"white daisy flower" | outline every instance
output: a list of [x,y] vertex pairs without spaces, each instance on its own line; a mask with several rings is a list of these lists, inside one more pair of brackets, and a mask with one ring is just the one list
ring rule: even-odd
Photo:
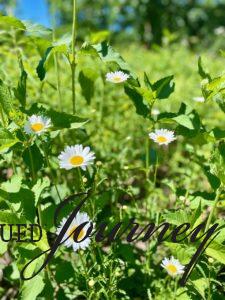
[[[72,247],[74,251],[76,251],[80,249],[84,249],[88,247],[90,243],[91,242],[90,237],[85,238],[84,241],[80,242],[79,244],[79,241],[83,239],[86,235],[87,231],[90,226],[90,224],[86,224],[79,233],[77,240],[78,242],[74,242],[74,234],[72,234],[78,226],[85,222],[91,222],[89,217],[86,213],[82,213],[78,212],[76,216],[71,223],[64,236],[62,240],[67,248]],[[57,229],[56,234],[59,235],[67,220],[66,218],[63,218],[61,222],[59,227]]]
[[193,100],[200,103],[206,102],[205,101],[204,97],[194,97]]
[[76,145],[72,146],[67,146],[62,153],[58,156],[59,160],[60,168],[64,169],[69,170],[76,167],[81,167],[84,171],[88,165],[92,164],[94,159],[95,159],[95,154],[92,152],[90,152],[90,147],[84,147],[81,145]]
[[114,83],[121,83],[126,81],[130,76],[127,74],[121,71],[117,71],[115,72],[110,72],[106,74],[106,81],[108,81]]
[[165,269],[170,276],[174,277],[178,275],[180,275],[184,273],[184,270],[185,266],[184,266],[176,259],[172,256],[170,259],[166,258],[163,259],[162,262],[161,266]]
[[25,125],[24,128],[25,132],[28,134],[33,134],[40,135],[47,131],[47,130],[51,125],[51,120],[48,118],[43,116],[33,115],[32,116],[28,118],[28,120]]
[[155,132],[150,133],[149,136],[152,140],[160,145],[167,145],[176,139],[176,137],[174,135],[174,131],[170,131],[166,129],[157,129],[159,130],[155,130]]

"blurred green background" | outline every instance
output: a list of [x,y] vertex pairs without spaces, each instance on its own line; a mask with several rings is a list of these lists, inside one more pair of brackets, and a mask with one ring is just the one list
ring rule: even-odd
[[[168,43],[179,42],[190,47],[205,47],[209,48],[214,47],[218,48],[224,46],[225,17],[224,19],[225,4],[225,0],[128,0],[100,0],[96,1],[78,0],[79,12],[78,18],[79,22],[79,37],[83,38],[91,32],[102,30],[109,30],[111,34],[111,39],[116,42],[130,43],[131,41],[140,43],[146,47],[153,47],[155,44],[163,46]],[[71,17],[72,1],[52,0],[38,0],[34,1],[24,0],[0,0],[0,8],[3,14],[13,14],[22,19],[29,19],[51,27],[54,22],[49,13],[56,16],[56,23],[64,28],[71,23]]]

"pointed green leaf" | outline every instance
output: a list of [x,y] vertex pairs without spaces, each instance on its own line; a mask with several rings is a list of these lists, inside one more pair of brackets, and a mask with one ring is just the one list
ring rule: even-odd
[[39,171],[42,167],[44,162],[43,157],[38,147],[34,144],[29,148],[25,149],[22,156],[23,156],[24,163],[29,167],[31,174],[34,172],[35,173]]
[[88,104],[90,104],[92,97],[93,99],[94,93],[94,83],[96,79],[96,71],[92,70],[94,69],[86,68],[84,68],[80,71],[79,76],[79,82],[81,86],[82,92],[82,94],[85,98]]
[[31,21],[23,21],[24,26],[25,26],[27,36],[28,35],[38,37],[51,37],[52,33],[52,30],[43,26],[43,25],[38,24],[30,22]]
[[179,124],[189,129],[193,130],[194,128],[194,127],[190,118],[188,117],[190,116],[184,115],[181,115],[171,118],[176,121]]
[[218,261],[223,264],[225,264],[225,245],[220,244],[214,241],[206,248],[206,253],[209,257],[210,256]]
[[20,30],[24,30],[26,29],[25,25],[21,21],[14,17],[10,16],[0,16],[0,22],[1,28],[5,28],[10,29],[12,28]]
[[14,94],[15,96],[19,101],[22,106],[25,107],[26,103],[26,88],[27,74],[24,68],[22,60],[21,59],[20,64],[21,73],[17,88],[15,89],[14,90]]
[[4,84],[2,80],[0,80],[0,104],[2,107],[4,111],[8,116],[14,111],[13,106],[13,101],[10,90],[8,86]]
[[152,85],[152,88],[155,92],[156,90],[157,98],[160,99],[165,99],[169,97],[174,91],[175,87],[175,83],[173,82],[172,81],[174,76],[172,75],[170,76],[168,76],[159,80]]
[[151,105],[147,105],[142,92],[134,87],[128,86],[130,85],[125,85],[124,89],[129,98],[131,99],[135,106],[137,114],[138,114],[146,118],[146,117],[150,116],[151,110]]
[[0,151],[4,151],[8,150],[11,147],[18,142],[18,140],[11,132],[6,129],[0,128]]
[[201,55],[198,60],[198,72],[202,79],[206,79],[211,80],[211,78],[208,72],[205,71],[202,65],[202,62]]
[[21,291],[21,299],[26,300],[33,300],[41,293],[45,286],[44,281],[41,275],[38,275],[36,276],[30,280],[26,281],[24,281]]

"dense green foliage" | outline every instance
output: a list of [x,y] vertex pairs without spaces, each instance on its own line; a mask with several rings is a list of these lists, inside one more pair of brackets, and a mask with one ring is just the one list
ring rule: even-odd
[[[166,220],[175,226],[187,222],[191,223],[192,228],[204,221],[224,225],[224,195],[225,131],[224,126],[225,96],[224,57],[216,52],[193,53],[181,43],[175,43],[164,48],[155,48],[150,51],[134,43],[128,49],[119,44],[114,47],[103,41],[105,36],[92,34],[92,41],[77,44],[74,54],[70,33],[52,41],[52,31],[39,25],[23,22],[12,17],[1,17],[0,60],[0,106],[1,110],[0,147],[1,154],[0,223],[27,223],[40,222],[44,231],[44,238],[38,243],[0,243],[0,268],[3,274],[0,290],[2,296],[7,294],[10,299],[154,299],[225,299],[224,289],[225,239],[223,229],[199,260],[185,287],[179,287],[176,279],[169,277],[160,265],[163,258],[172,255],[185,265],[196,250],[197,243],[190,244],[188,240],[176,244],[169,241],[158,245],[155,237],[146,242],[126,243],[122,240],[112,245],[92,243],[88,249],[76,252],[62,245],[47,269],[30,281],[21,282],[19,272],[28,261],[54,243],[56,228],[53,221],[55,208],[65,197],[81,190],[92,190],[92,194],[83,210],[97,223],[107,220],[114,224],[121,220],[128,221],[132,216],[143,226],[151,222],[159,224]],[[65,146],[76,144],[89,145],[96,155],[96,162],[85,171],[59,169],[58,156]],[[45,135],[33,137],[24,132],[24,125],[31,114],[43,115],[51,119],[52,127]],[[151,141],[147,134],[157,128],[167,128],[175,131],[177,140],[165,147]],[[113,84],[105,80],[106,72],[121,70],[131,75],[125,84]],[[31,275],[42,261],[41,260],[28,271]],[[204,96],[204,102],[196,102],[193,98]],[[66,217],[74,205],[60,217]],[[76,76],[72,78],[74,67]],[[74,102],[76,111],[74,115]]]

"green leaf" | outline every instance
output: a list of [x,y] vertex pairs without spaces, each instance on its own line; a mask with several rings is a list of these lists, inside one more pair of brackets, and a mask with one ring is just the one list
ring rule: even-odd
[[37,206],[40,197],[42,193],[46,188],[50,186],[50,181],[48,177],[46,177],[38,179],[36,184],[33,186],[32,191],[34,192],[35,196],[35,203]]
[[45,78],[47,70],[48,69],[50,60],[54,54],[59,53],[63,54],[67,54],[68,49],[68,45],[66,44],[57,44],[57,46],[52,46],[48,47],[44,55],[40,61],[36,69],[38,76],[41,81]]
[[95,48],[91,45],[89,43],[85,42],[86,43],[83,43],[80,49],[80,50],[77,51],[77,61],[79,62],[80,58],[82,61],[82,57],[89,56],[93,57],[94,58],[99,58],[99,54]]
[[16,89],[14,89],[14,94],[15,96],[19,101],[22,106],[25,107],[26,103],[26,88],[27,74],[24,68],[22,60],[20,61],[20,65],[21,73],[20,78]]
[[43,26],[39,24],[33,23],[29,21],[23,21],[24,26],[25,26],[27,36],[28,35],[38,37],[51,37],[52,33],[52,30]]
[[17,215],[9,211],[0,211],[0,222],[4,224],[4,223],[7,224],[17,224],[21,223],[19,217],[18,219]]
[[1,185],[2,189],[4,189],[6,192],[13,193],[19,192],[20,189],[22,184],[22,176],[20,175],[14,174],[10,179],[5,182],[4,181]]
[[220,187],[221,183],[220,179],[210,171],[210,167],[208,166],[202,166],[204,171],[204,173],[206,176],[213,190],[217,190]]
[[225,75],[223,75],[218,77],[217,77],[210,81],[206,86],[206,87],[208,90],[213,91],[213,94],[210,94],[211,97],[215,95],[217,93],[224,89],[225,85]]
[[185,223],[190,223],[191,219],[191,216],[189,215],[184,211],[175,211],[177,212],[167,213],[165,216],[165,220],[172,224],[177,225],[179,225]]
[[172,92],[173,94],[175,87],[175,83],[173,82],[172,81],[174,77],[173,75],[169,76],[168,76],[157,81],[152,85],[152,88],[155,92],[156,90],[156,97],[159,99],[165,99],[169,97]]
[[206,248],[206,250],[205,251],[208,256],[210,256],[218,261],[223,264],[225,264],[225,246],[214,241]]
[[153,88],[151,82],[150,82],[148,77],[145,71],[144,73],[144,82],[146,87],[152,90]]
[[[117,67],[118,67],[123,70],[131,71],[130,67],[129,66],[121,56],[118,52],[116,52],[107,42],[103,42],[101,43],[96,45],[92,45],[92,46],[97,52],[101,60],[107,64],[113,63],[117,65]],[[133,74],[132,75],[133,77],[137,77]]]
[[201,217],[202,212],[201,201],[199,201],[199,203],[198,207],[193,213],[192,219],[191,220],[191,224],[194,228],[195,227],[201,223],[201,221],[202,221],[200,217]]
[[10,90],[8,86],[4,84],[2,80],[0,80],[0,103],[4,111],[8,116],[14,111],[12,103],[13,103],[13,101]]
[[71,33],[67,33],[63,35],[54,41],[52,45],[55,47],[58,46],[62,46],[63,44],[63,48],[65,46],[69,47],[72,41]]
[[8,243],[4,242],[0,243],[0,254],[1,256],[6,252],[8,247]]
[[26,188],[22,188],[18,191],[20,192],[12,193],[8,193],[8,199],[11,204],[16,203],[20,204],[19,210],[26,219],[27,221],[28,219],[31,223],[34,221],[36,213],[35,204],[35,198],[34,193],[30,190]]
[[79,82],[81,86],[82,92],[82,94],[85,98],[88,104],[90,104],[92,97],[93,99],[94,93],[94,83],[96,79],[96,71],[92,70],[94,69],[86,68],[84,68],[80,71],[79,76]]
[[31,175],[34,171],[35,175],[42,167],[44,162],[43,157],[38,147],[37,148],[36,144],[35,144],[30,147],[24,150],[22,157],[23,156],[24,163],[28,166],[31,173]]
[[205,291],[208,287],[208,283],[209,279],[207,278],[198,278],[200,279],[193,280],[191,281],[195,288],[198,292],[201,295],[202,299],[206,299],[205,296]]
[[58,283],[67,282],[71,279],[75,278],[74,277],[74,270],[71,264],[71,262],[66,261],[62,264],[58,264],[56,267],[56,269],[55,278]]
[[53,48],[54,47],[49,47],[46,51],[44,55],[40,61],[38,65],[36,70],[39,78],[41,81],[44,80],[46,73],[46,63],[50,57],[50,54]]
[[77,116],[76,116],[61,112],[58,112],[52,109],[46,112],[46,115],[50,117],[53,124],[56,129],[71,128],[78,128],[82,126],[89,121],[85,118],[81,118]]
[[205,71],[202,65],[202,61],[201,57],[199,57],[198,62],[198,72],[202,79],[206,79],[211,80],[211,78],[208,72]]
[[18,142],[18,140],[9,130],[2,128],[0,128],[0,151],[5,151],[9,149],[11,147]]
[[38,275],[36,276],[30,280],[26,281],[24,281],[21,291],[21,299],[24,300],[33,300],[41,293],[45,286],[44,281],[41,275]]
[[195,129],[194,128],[194,127],[190,118],[189,117],[189,116],[183,114],[172,118],[174,120],[179,124],[191,130]]
[[212,134],[216,139],[220,139],[225,138],[225,130],[220,129],[220,128],[217,127],[212,130]]
[[183,264],[187,264],[190,260],[196,251],[197,250],[193,247],[188,246],[183,244],[178,243],[174,243],[165,241],[165,243],[164,241],[165,246],[169,248],[172,254],[173,255]]
[[150,111],[155,101],[154,94],[149,88],[143,87],[134,87],[137,92],[143,97],[144,101],[149,107]]
[[14,17],[10,16],[0,16],[0,22],[1,28],[5,28],[10,29],[12,28],[20,30],[24,30],[26,29],[25,25],[21,21]]
[[225,142],[223,141],[221,141],[218,146],[218,149],[220,154],[223,159],[224,163],[225,161]]
[[[132,101],[134,103],[136,110],[137,113],[145,118],[149,116],[150,116],[151,110],[151,105],[148,105],[145,100],[143,93],[143,91],[137,89],[137,88],[129,86],[130,85],[125,85],[124,88],[125,92]],[[152,103],[153,105],[153,102]]]
[[95,44],[103,42],[108,40],[110,36],[110,31],[104,30],[105,31],[100,31],[92,33],[91,32],[90,38],[91,44]]
[[[41,240],[35,243],[36,246],[43,251],[45,251],[49,249],[50,247],[49,245],[46,231],[42,228],[42,236]],[[33,236],[36,237],[34,238],[39,237],[39,235],[37,236],[37,232],[36,235]]]
[[56,208],[55,204],[51,204],[49,205],[44,207],[41,214],[42,218],[43,227],[47,230],[50,231],[53,229],[54,231],[54,216]]

